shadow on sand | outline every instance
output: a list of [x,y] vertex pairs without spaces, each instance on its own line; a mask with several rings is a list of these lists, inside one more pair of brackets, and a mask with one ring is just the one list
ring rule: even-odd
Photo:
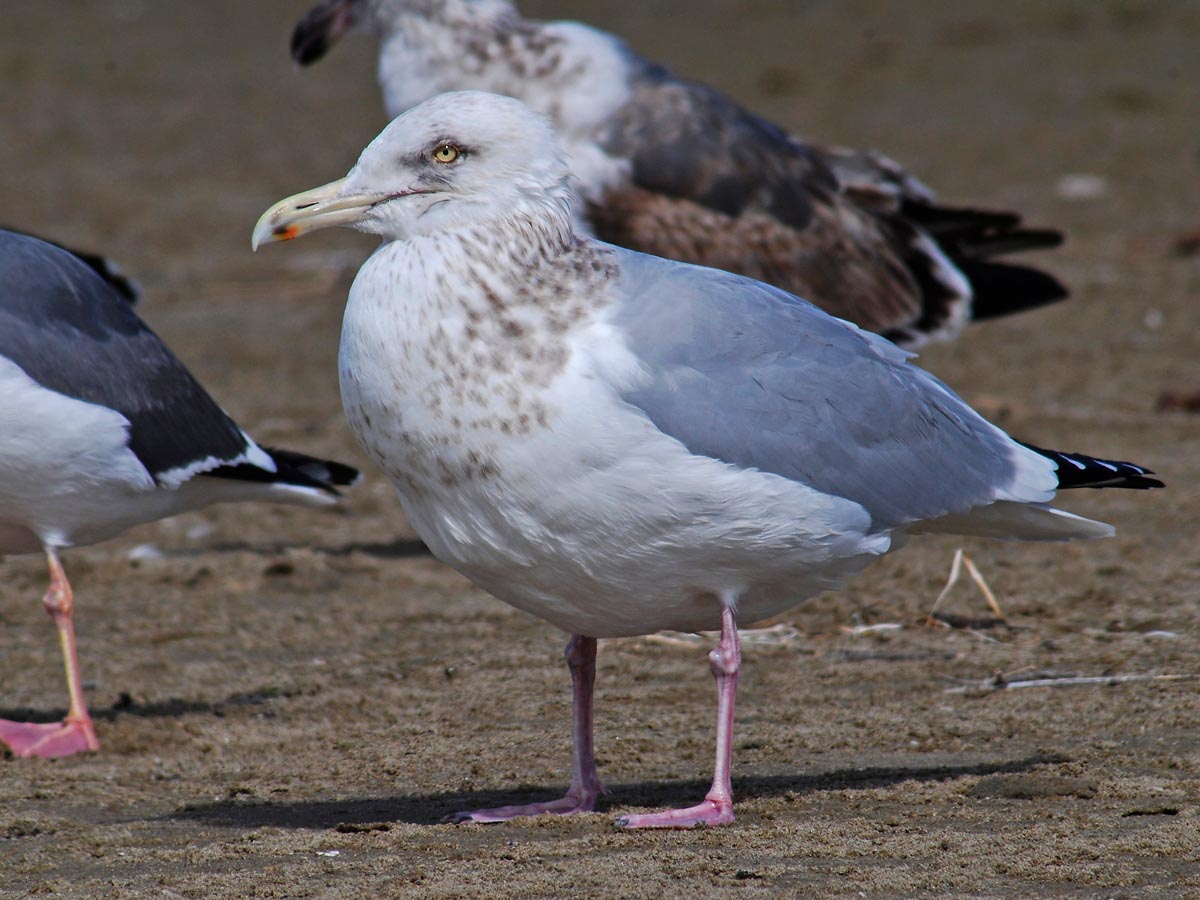
[[385,542],[353,542],[338,546],[315,546],[311,544],[292,542],[223,542],[197,548],[174,548],[161,550],[165,559],[183,559],[196,558],[215,553],[246,553],[264,556],[276,556],[291,550],[307,550],[319,555],[342,557],[357,553],[380,559],[399,559],[432,556],[425,542],[415,539],[397,539]]
[[[542,787],[523,786],[513,790],[454,792],[367,798],[276,803],[234,800],[187,805],[167,818],[191,820],[213,826],[246,828],[263,827],[357,830],[362,826],[394,822],[421,825],[440,824],[457,811],[532,802],[562,795]],[[1026,772],[1040,766],[1065,762],[1069,758],[1056,754],[1038,754],[1020,759],[957,765],[934,764],[844,769],[809,775],[750,776],[734,779],[734,795],[739,800],[836,790],[876,788],[908,781],[943,781],[968,776]],[[657,808],[678,805],[684,798],[701,798],[710,786],[707,780],[638,782],[613,785],[597,806],[598,814],[617,807]]]
[[[97,721],[113,721],[123,714],[143,718],[177,718],[188,715],[209,714],[222,717],[230,710],[238,708],[265,705],[278,698],[294,696],[302,692],[298,689],[268,687],[252,691],[231,694],[223,700],[213,701],[202,701],[173,698],[151,703],[139,703],[126,693],[121,694],[117,701],[107,708],[88,707],[91,717]],[[0,710],[0,718],[16,721],[43,723],[61,721],[67,714],[66,708],[52,709],[9,708]]]

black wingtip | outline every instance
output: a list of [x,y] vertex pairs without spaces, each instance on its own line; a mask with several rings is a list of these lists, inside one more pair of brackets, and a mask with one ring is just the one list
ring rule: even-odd
[[360,481],[362,476],[358,470],[348,465],[318,458],[294,451],[267,447],[261,447],[274,461],[277,471],[272,472],[251,463],[221,466],[205,473],[207,476],[254,482],[291,485],[307,488],[314,488],[335,496],[341,496],[339,488],[352,487]]
[[305,14],[293,29],[290,42],[290,52],[293,59],[299,66],[307,66],[321,59],[337,41],[355,23],[354,0],[324,0]]
[[354,467],[334,461],[316,458],[295,451],[264,447],[263,449],[272,457],[280,471],[280,476],[286,480],[302,483],[308,482],[309,486],[315,486],[334,494],[339,494],[337,488],[353,486],[361,480],[362,474]]
[[1053,276],[1031,267],[979,260],[955,260],[956,265],[972,286],[971,320],[980,321],[1040,307],[1065,299],[1068,295],[1068,289]]
[[991,261],[996,257],[1032,250],[1047,250],[1060,246],[1064,240],[1063,233],[1055,229],[1022,227],[1020,216],[1014,213],[944,206],[916,201],[904,203],[903,214],[929,234],[971,285],[972,296],[971,319],[976,321],[993,318],[1043,306],[1064,299],[1068,294],[1067,288],[1055,277],[1033,267]]
[[1030,250],[1057,248],[1065,241],[1064,233],[1056,229],[1023,227],[1020,214],[1006,211],[1002,212],[966,207],[953,207],[913,200],[904,202],[902,214],[930,234],[949,255],[958,258],[988,258]]
[[1083,488],[1094,488],[1153,489],[1165,487],[1165,483],[1151,476],[1155,474],[1152,470],[1127,461],[1106,460],[1082,454],[1048,450],[1021,441],[1023,446],[1057,463],[1060,489]]

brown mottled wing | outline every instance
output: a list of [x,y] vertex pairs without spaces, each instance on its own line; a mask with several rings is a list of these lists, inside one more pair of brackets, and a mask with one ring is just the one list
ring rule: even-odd
[[598,238],[652,254],[729,270],[777,285],[874,332],[895,333],[910,329],[924,315],[921,288],[905,263],[905,235],[895,235],[892,225],[854,202],[840,190],[838,179],[817,153],[703,85],[676,79],[661,70],[647,69],[636,82],[634,96],[610,123],[600,141],[608,153],[631,161],[632,184],[620,186],[590,204],[588,214]]
[[860,216],[848,216],[850,227],[836,220],[846,204],[838,203],[814,205],[813,218],[807,228],[792,228],[761,208],[748,208],[734,216],[697,203],[633,186],[608,192],[600,202],[589,205],[588,215],[598,237],[608,242],[658,256],[726,270],[772,284],[813,302],[829,313],[879,333],[892,334],[914,325],[922,316],[922,304],[917,285],[894,250],[878,237],[876,224]]

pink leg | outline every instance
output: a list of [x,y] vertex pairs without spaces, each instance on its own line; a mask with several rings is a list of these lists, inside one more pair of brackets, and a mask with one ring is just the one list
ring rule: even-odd
[[693,807],[654,813],[623,816],[616,820],[616,825],[627,828],[689,828],[699,825],[724,825],[734,821],[731,785],[732,738],[737,679],[740,666],[740,642],[734,614],[728,605],[722,611],[722,629],[719,644],[710,654],[710,666],[717,682],[718,702],[716,756],[713,784],[704,801]]
[[8,745],[17,757],[36,756],[46,758],[60,757],[80,752],[98,750],[99,746],[83,695],[73,625],[73,593],[55,552],[48,547],[47,552],[50,571],[50,585],[43,602],[46,610],[54,620],[58,631],[66,671],[69,696],[69,712],[63,723],[23,723],[0,720],[0,741]]
[[606,791],[597,775],[593,746],[593,720],[595,664],[597,644],[596,638],[574,635],[567,646],[565,656],[572,676],[573,688],[573,768],[570,786],[565,796],[558,800],[456,813],[453,817],[454,822],[494,823],[525,816],[533,816],[548,813],[560,815],[591,812],[599,795]]

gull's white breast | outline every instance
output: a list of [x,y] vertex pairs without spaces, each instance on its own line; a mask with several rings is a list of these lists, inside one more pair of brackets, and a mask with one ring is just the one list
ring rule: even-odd
[[382,246],[358,275],[347,307],[339,362],[343,399],[353,430],[369,455],[397,486],[407,518],[437,556],[501,599],[575,633],[601,637],[719,626],[718,595],[739,595],[739,617],[748,623],[790,608],[820,590],[836,586],[891,546],[889,535],[869,533],[870,517],[859,505],[771,474],[737,468],[687,451],[619,397],[620,387],[638,376],[638,366],[601,306],[585,310],[561,335],[535,334],[537,321],[527,320],[520,338],[508,346],[446,297],[434,258],[411,243]]

